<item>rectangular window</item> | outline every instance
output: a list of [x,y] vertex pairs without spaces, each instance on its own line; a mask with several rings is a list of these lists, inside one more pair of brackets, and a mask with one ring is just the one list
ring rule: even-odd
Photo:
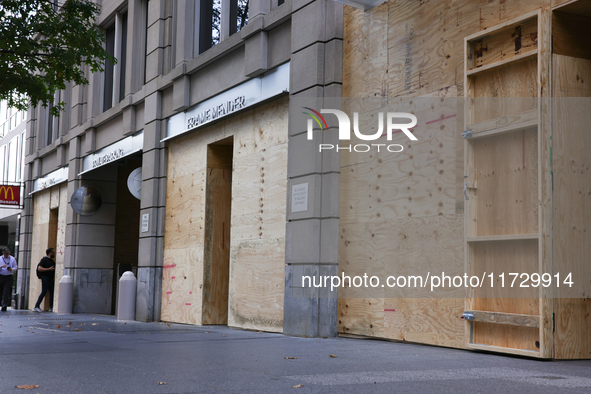
[[54,119],[53,115],[51,113],[51,109],[53,108],[53,104],[52,104],[48,106],[47,111],[48,114],[47,119],[46,138],[44,147],[45,146],[47,146],[53,143],[53,139],[54,135],[53,131]]
[[25,164],[25,133],[24,131],[21,135],[21,147],[20,156],[19,177],[19,181],[23,181],[23,172]]
[[107,60],[105,62],[103,77],[103,95],[102,108],[103,112],[111,108],[122,100],[125,96],[125,80],[127,33],[127,12],[116,14],[115,21],[105,30],[106,38],[106,49],[109,54],[117,59],[117,64],[113,64]]
[[119,102],[124,99],[125,95],[126,64],[127,37],[127,22],[128,24],[127,12],[122,15],[121,28],[121,46],[120,53],[118,58],[119,60],[117,66],[120,70],[119,75]]
[[[113,88],[114,64],[108,60],[105,60],[104,72],[103,103],[103,111],[109,110],[112,106]],[[114,56],[115,36],[115,24],[106,29],[106,51],[112,56]]]
[[5,179],[9,182],[13,181],[12,180],[11,161],[13,157],[12,152],[14,144],[14,141],[10,141],[8,145],[6,161],[6,175]]
[[17,178],[17,168],[20,161],[18,155],[17,156],[18,148],[19,136],[15,137],[9,144],[8,169],[8,182],[16,182]]
[[199,17],[199,33],[198,35],[199,49],[198,53],[200,54],[219,43],[221,34],[221,0],[201,0],[198,7],[196,7]]
[[230,35],[231,35],[239,31],[248,23],[249,1],[247,0],[230,0]]

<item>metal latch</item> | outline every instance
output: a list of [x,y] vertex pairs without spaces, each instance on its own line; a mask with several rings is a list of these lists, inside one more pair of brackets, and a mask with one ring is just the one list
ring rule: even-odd
[[460,135],[464,137],[465,138],[471,138],[473,135],[473,133],[471,129],[469,129],[467,130]]
[[[464,187],[463,192],[466,200],[469,200],[469,196],[467,194],[467,188],[469,187],[469,183],[467,182]],[[468,178],[468,175],[464,175],[464,178]]]
[[462,318],[466,320],[473,321],[474,319],[474,317],[473,312],[467,311],[462,314]]

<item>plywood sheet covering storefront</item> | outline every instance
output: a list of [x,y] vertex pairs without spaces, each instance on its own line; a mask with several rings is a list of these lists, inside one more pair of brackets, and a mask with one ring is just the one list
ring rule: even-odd
[[[66,214],[68,205],[67,183],[35,193],[34,198],[33,231],[31,257],[31,271],[29,297],[29,307],[32,309],[41,291],[41,280],[36,277],[36,267],[40,260],[45,256],[45,252],[48,247],[55,247],[55,259],[56,263],[55,278],[56,283],[54,297],[54,307],[56,307],[59,299],[59,290],[57,284],[63,275],[63,269],[65,245]],[[45,301],[41,303],[42,310]]]
[[[420,129],[419,141],[412,142],[400,155],[375,155],[369,159],[358,154],[341,151],[341,191],[339,269],[354,272],[372,272],[388,275],[424,261],[436,261],[441,270],[450,273],[464,271],[464,138],[459,135],[464,131],[463,102],[458,102],[458,109],[446,108],[450,102],[442,100],[440,109],[436,106],[430,110],[454,117]],[[450,0],[414,1],[391,0],[368,11],[345,7],[344,38],[343,96],[372,98],[419,97],[464,97],[464,38],[536,10],[557,6],[567,0],[490,1]],[[340,298],[338,332],[420,342],[444,346],[465,347],[465,322],[460,318],[465,308],[464,299],[407,298]],[[518,87],[500,91],[492,74],[484,74],[478,79],[472,96],[488,97],[537,96],[537,71],[535,61],[520,64],[522,73],[515,84],[505,83],[506,87]],[[535,24],[525,26],[533,33],[526,35],[522,44],[533,46]],[[488,48],[509,44],[500,37],[501,41],[488,43]],[[537,103],[524,100],[518,104],[526,106]],[[404,112],[421,111],[416,108],[405,108]],[[492,56],[496,53],[483,51],[484,56]],[[504,50],[504,56],[512,55],[511,50]],[[500,70],[509,76],[512,70]],[[523,84],[527,91],[518,93]]]
[[230,275],[228,305],[228,326],[282,332],[283,326],[283,313],[287,163],[288,98],[282,98],[169,142],[165,230],[165,241],[161,320],[192,324],[203,324],[203,300],[206,217],[207,159],[208,145],[233,136],[233,155],[230,248]]

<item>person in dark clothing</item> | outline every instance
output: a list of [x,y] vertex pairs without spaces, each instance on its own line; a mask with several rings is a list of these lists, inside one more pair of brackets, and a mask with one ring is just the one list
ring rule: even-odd
[[10,255],[10,251],[8,248],[4,248],[2,252],[2,256],[0,258],[0,289],[1,311],[7,311],[7,307],[11,304],[12,282],[13,278],[13,274],[17,268],[16,260]]
[[54,248],[48,248],[46,251],[46,257],[42,258],[37,267],[42,283],[42,290],[33,310],[36,312],[44,312],[40,307],[41,302],[47,293],[49,292],[49,303],[50,307],[49,311],[53,313],[53,302],[55,275],[55,260],[54,262],[55,255]]

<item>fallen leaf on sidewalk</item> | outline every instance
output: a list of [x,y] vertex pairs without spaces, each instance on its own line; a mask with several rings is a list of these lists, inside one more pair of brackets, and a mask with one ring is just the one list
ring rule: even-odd
[[98,323],[92,323],[93,326],[98,325]]
[[58,330],[59,329],[63,327],[61,325],[57,325]]
[[159,382],[156,384],[161,385],[165,385],[168,383],[164,382]]
[[284,357],[284,359],[299,359],[299,357]]
[[301,388],[305,386],[302,384],[297,385],[293,386],[293,388]]
[[205,333],[210,333],[210,331],[205,331]]
[[332,354],[328,355],[332,358],[337,358],[337,356]]
[[224,334],[221,336],[225,337],[229,336]]
[[172,327],[171,326],[168,322],[167,325],[168,327]]
[[21,389],[34,389],[39,387],[39,385],[22,385],[20,386],[15,386],[16,388]]

